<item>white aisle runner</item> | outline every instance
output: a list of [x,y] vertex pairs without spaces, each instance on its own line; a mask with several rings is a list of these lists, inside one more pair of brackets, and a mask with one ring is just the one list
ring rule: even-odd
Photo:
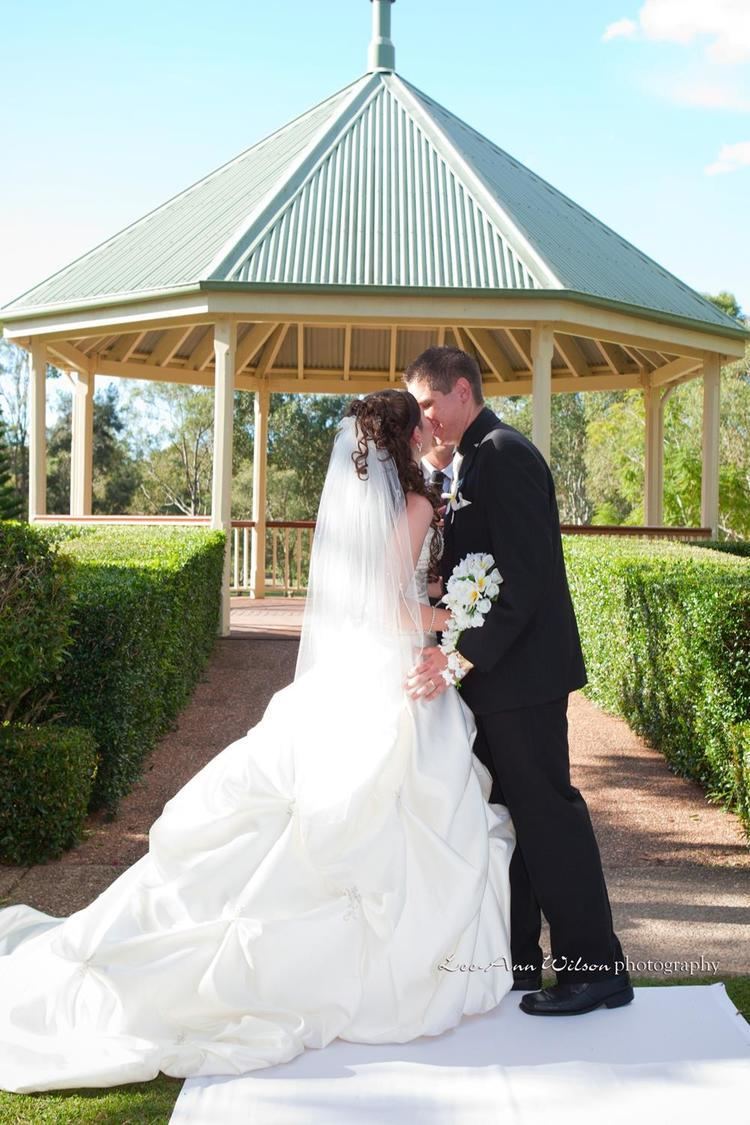
[[577,1017],[531,1017],[518,1010],[519,993],[509,993],[497,1008],[485,1014],[465,1017],[459,1026],[443,1034],[394,1045],[364,1045],[335,1040],[325,1048],[308,1050],[288,1063],[238,1076],[186,1079],[169,1125],[386,1125],[573,1125],[652,1125],[669,1119],[687,1125],[744,1120],[750,1098],[750,1027],[734,1007],[722,985],[637,988],[633,1003],[621,1009],[602,1009]]

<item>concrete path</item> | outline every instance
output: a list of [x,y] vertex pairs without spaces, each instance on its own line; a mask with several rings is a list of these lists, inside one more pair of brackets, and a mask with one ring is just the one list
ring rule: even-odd
[[[671,775],[661,755],[632,733],[624,722],[597,709],[579,692],[570,699],[569,720],[572,778],[587,800],[601,849],[617,931],[633,971],[642,976],[750,973],[750,854],[737,817],[707,803],[698,785]],[[122,805],[117,818],[108,824],[101,815],[89,818],[87,839],[60,859],[26,869],[0,865],[0,905],[24,902],[54,915],[65,916],[87,904],[148,849],[148,830],[167,800],[213,756],[259,721],[272,694],[293,678],[302,604],[282,601],[253,606],[243,598],[232,609],[232,635],[218,640],[211,660],[187,707],[150,757],[145,774]],[[698,963],[693,970],[683,968],[685,962]]]

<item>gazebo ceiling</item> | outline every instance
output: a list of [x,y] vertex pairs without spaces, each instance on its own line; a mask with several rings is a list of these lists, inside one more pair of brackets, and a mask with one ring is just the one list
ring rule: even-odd
[[[238,388],[253,389],[261,378],[273,391],[327,390],[345,392],[348,384],[353,393],[384,382],[395,382],[415,354],[435,343],[455,344],[477,356],[489,394],[525,394],[531,391],[532,345],[530,328],[435,327],[332,325],[259,322],[238,324],[236,370]],[[105,374],[205,385],[213,385],[214,350],[212,325],[185,325],[172,328],[49,341],[52,362]],[[598,340],[556,332],[552,364],[552,389],[563,391],[641,386],[644,376],[657,385],[691,377],[700,368],[703,358]]]

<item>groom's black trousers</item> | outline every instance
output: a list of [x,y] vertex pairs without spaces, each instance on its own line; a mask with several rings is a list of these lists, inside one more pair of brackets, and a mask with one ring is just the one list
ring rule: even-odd
[[604,979],[622,970],[623,952],[613,928],[611,911],[598,847],[584,798],[570,782],[567,715],[568,695],[559,699],[528,707],[475,716],[478,730],[474,751],[494,776],[491,801],[507,805],[516,829],[516,844],[510,866],[511,902],[511,950],[516,976],[527,975],[542,966],[543,954],[540,944],[541,910],[549,923],[552,959],[558,982]]

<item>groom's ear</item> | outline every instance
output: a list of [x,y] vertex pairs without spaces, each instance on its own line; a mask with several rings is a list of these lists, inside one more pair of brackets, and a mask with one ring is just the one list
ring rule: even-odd
[[471,385],[465,377],[461,376],[455,382],[454,390],[459,390],[459,396],[462,403],[466,402],[473,398],[473,393]]

